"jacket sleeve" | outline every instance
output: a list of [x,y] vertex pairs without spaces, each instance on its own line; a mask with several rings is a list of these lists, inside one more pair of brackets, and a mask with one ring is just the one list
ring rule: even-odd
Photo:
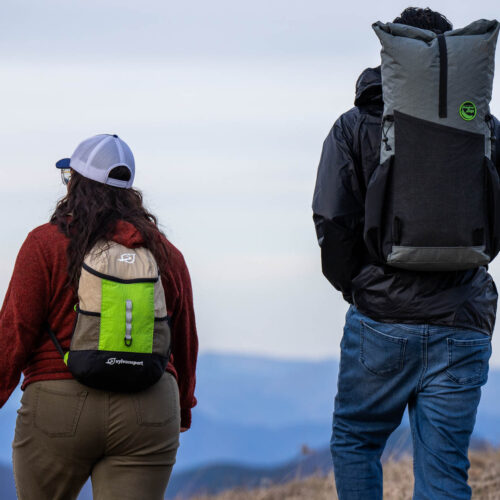
[[362,239],[364,212],[364,205],[353,152],[353,116],[345,114],[338,119],[324,142],[318,170],[313,202],[313,218],[321,251],[322,270],[324,275],[335,288],[340,291],[348,302],[352,303],[352,279],[361,265],[359,246]]
[[188,269],[182,256],[180,256],[181,262],[176,267],[173,278],[179,290],[179,295],[172,316],[172,338],[171,343],[172,361],[176,372],[179,389],[181,413],[181,428],[191,428],[191,409],[198,403],[194,395],[196,380],[196,369],[198,350],[198,340],[195,319],[191,281]]
[[50,294],[50,274],[40,243],[31,232],[19,251],[10,282],[0,314],[0,351],[2,355],[2,361],[0,365],[0,407],[3,406],[19,382],[22,371],[36,343],[39,339],[42,326],[46,320]]

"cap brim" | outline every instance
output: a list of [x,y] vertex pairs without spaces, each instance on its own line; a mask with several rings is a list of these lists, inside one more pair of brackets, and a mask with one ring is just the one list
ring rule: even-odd
[[55,166],[59,169],[66,169],[70,168],[70,158],[65,158],[56,162]]

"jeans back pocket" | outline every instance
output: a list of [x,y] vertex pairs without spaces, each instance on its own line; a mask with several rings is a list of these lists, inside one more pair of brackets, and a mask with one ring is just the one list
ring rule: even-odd
[[376,375],[387,376],[398,372],[403,368],[405,351],[407,342],[407,338],[397,337],[383,333],[373,328],[362,321],[361,328],[360,361],[367,370]]
[[489,360],[492,351],[490,338],[465,340],[459,339],[447,338],[448,354],[448,367],[446,371],[447,376],[455,382],[462,385],[475,384],[482,384],[486,383],[488,374]]

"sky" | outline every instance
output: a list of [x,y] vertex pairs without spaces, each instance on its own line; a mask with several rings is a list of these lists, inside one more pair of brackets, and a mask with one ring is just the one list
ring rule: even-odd
[[[31,229],[46,222],[64,190],[53,163],[71,154],[81,140],[98,133],[116,133],[128,143],[136,158],[136,186],[143,191],[147,207],[157,215],[167,236],[183,252],[191,273],[201,351],[234,352],[293,358],[322,358],[338,355],[347,305],[323,277],[310,208],[322,142],[337,117],[353,105],[355,80],[364,68],[379,65],[379,43],[370,26],[375,20],[390,21],[409,5],[403,1],[355,2],[272,0],[244,2],[226,0],[175,2],[170,1],[92,0],[3,0],[0,33],[2,115],[0,134],[3,156],[0,168],[0,220],[3,231],[0,249],[0,301],[4,296],[19,247]],[[498,0],[470,4],[442,0],[423,5],[445,13],[457,28],[479,18],[494,18],[498,13]],[[492,112],[500,116],[499,83],[495,82]],[[500,367],[500,342],[495,335],[492,363]],[[490,267],[494,279],[500,280],[500,258]]]

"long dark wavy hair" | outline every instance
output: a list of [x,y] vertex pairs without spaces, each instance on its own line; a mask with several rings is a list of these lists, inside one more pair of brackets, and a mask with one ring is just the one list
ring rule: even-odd
[[[158,227],[157,218],[143,206],[143,197],[140,191],[132,188],[126,189],[112,186],[94,181],[83,176],[73,169],[66,196],[59,201],[49,222],[58,226],[59,230],[70,239],[67,250],[68,270],[68,285],[77,290],[82,264],[85,256],[99,240],[110,239],[117,222],[121,220],[129,222],[139,231],[145,242],[143,246],[149,249],[155,258],[161,271],[167,268],[168,253],[161,239],[162,233]],[[110,172],[110,177],[126,180],[130,173],[126,167],[117,167]]]

